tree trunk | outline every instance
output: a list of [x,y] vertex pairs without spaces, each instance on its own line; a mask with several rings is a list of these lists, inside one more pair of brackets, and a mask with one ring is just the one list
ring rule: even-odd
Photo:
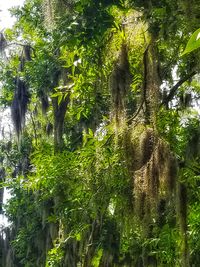
[[68,94],[66,98],[64,96],[60,103],[59,105],[58,102],[58,98],[53,98],[52,101],[53,105],[54,121],[54,148],[55,152],[58,151],[62,150],[64,144],[62,136],[63,136],[63,132],[64,120],[68,105],[70,100],[70,96]]

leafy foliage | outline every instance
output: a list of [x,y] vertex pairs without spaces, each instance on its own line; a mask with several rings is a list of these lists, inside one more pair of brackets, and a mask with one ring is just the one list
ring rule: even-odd
[[[1,247],[6,249],[1,251],[3,266],[49,266],[95,266],[187,266],[200,264],[199,253],[200,244],[197,239],[200,231],[199,224],[199,118],[195,105],[199,100],[199,54],[180,57],[198,47],[195,42],[199,32],[195,32],[184,51],[187,33],[193,32],[193,25],[189,25],[187,11],[189,7],[197,14],[197,0],[192,7],[185,1],[131,1],[94,1],[86,0],[56,1],[27,0],[23,7],[11,10],[18,20],[12,29],[6,29],[0,40],[2,49],[9,45],[10,54],[7,60],[2,59],[1,70],[2,89],[1,94],[1,105],[11,107],[18,139],[1,141],[0,168],[5,174],[0,183],[10,190],[11,197],[3,209],[11,224],[9,234],[0,236]],[[192,16],[192,24],[199,19]]]

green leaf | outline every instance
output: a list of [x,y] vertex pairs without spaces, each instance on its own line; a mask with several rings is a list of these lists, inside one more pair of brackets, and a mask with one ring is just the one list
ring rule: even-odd
[[98,267],[103,254],[103,249],[98,249],[98,250],[95,255],[93,259],[92,260],[92,266],[94,267]]
[[183,53],[182,52],[182,56],[195,50],[199,48],[200,46],[200,28],[196,30],[192,35],[189,40]]

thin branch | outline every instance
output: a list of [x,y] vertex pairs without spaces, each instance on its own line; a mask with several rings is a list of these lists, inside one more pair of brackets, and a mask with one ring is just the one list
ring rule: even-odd
[[169,93],[166,98],[165,98],[161,104],[161,106],[163,105],[168,106],[166,105],[170,102],[168,101],[171,101],[177,92],[178,88],[185,82],[189,79],[193,77],[193,76],[198,72],[194,71],[192,72],[181,79],[172,87]]
[[36,57],[36,52],[35,48],[33,48],[30,44],[26,44],[15,42],[10,42],[12,43],[7,43],[3,48],[4,50],[11,46],[15,46],[24,47],[29,46],[30,48],[33,52],[34,57]]
[[139,107],[133,116],[127,120],[127,123],[129,123],[135,119],[137,117],[141,110],[145,101],[144,98],[143,98],[141,102]]

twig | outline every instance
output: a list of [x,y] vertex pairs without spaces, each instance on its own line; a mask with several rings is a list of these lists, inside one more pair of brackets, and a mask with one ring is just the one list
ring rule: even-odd
[[170,103],[168,102],[172,100],[176,93],[179,87],[185,82],[192,77],[198,72],[194,71],[193,72],[187,75],[178,81],[171,89],[169,93],[166,98],[165,98],[161,104],[161,106],[163,105],[167,106],[168,103]]

